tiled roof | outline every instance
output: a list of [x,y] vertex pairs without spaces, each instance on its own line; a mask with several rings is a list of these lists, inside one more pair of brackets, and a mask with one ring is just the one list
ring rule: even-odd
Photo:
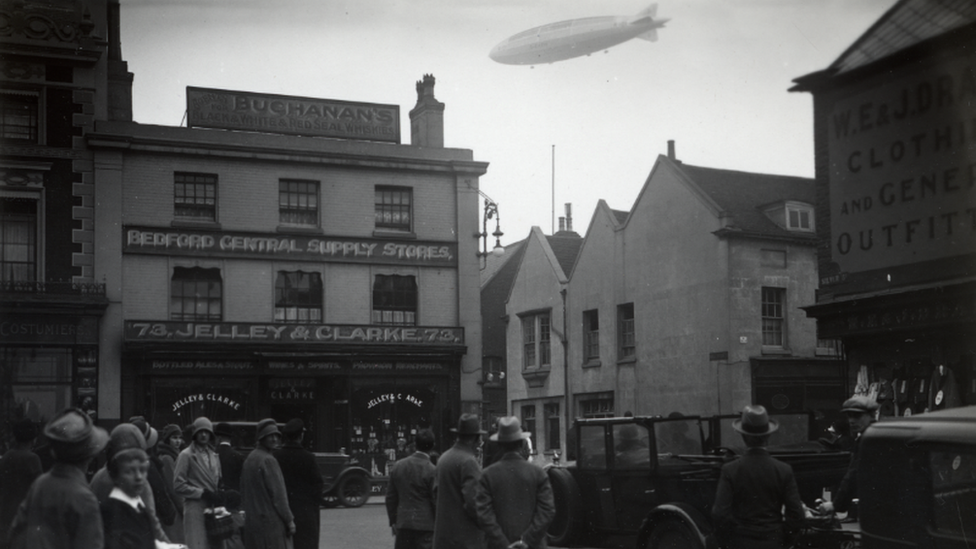
[[546,236],[548,243],[565,275],[569,276],[582,245],[583,239],[579,235],[573,236],[564,236],[557,235],[553,236]]
[[517,265],[521,256],[520,252],[524,249],[525,239],[504,246],[505,252],[503,255],[499,256],[489,253],[483,260],[485,265],[480,274],[480,281],[482,288],[490,281],[494,278],[508,265],[513,264]]
[[815,239],[814,233],[798,233],[782,228],[767,217],[762,210],[764,206],[788,200],[798,201],[813,205],[815,201],[815,189],[814,180],[810,178],[744,172],[693,166],[683,163],[675,165],[681,170],[726,213],[732,215],[731,228],[751,234],[775,236],[784,236]]
[[889,56],[899,51],[924,41],[976,22],[976,0],[901,0],[890,9],[829,67],[839,73],[849,71]]

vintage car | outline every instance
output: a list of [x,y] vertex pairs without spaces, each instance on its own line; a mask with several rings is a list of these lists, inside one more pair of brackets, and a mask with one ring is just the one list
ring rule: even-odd
[[[675,548],[704,549],[707,537],[712,531],[710,512],[722,464],[744,451],[740,437],[730,428],[737,415],[708,417],[690,416],[672,418],[654,417],[625,417],[577,420],[573,434],[572,462],[547,468],[556,501],[556,516],[549,530],[549,545],[562,546],[584,543],[591,546],[603,546],[623,540],[626,545],[642,549]],[[851,453],[827,449],[815,439],[813,414],[773,414],[782,427],[770,439],[770,452],[793,467],[802,499],[810,505],[823,495],[823,489],[837,484],[847,469]]]
[[970,548],[976,546],[976,425],[976,405],[877,422],[866,430],[860,443],[858,470],[859,520],[861,543],[863,548]]
[[[322,507],[333,507],[340,505],[347,507],[359,507],[365,504],[371,494],[372,477],[366,469],[360,466],[355,458],[343,453],[314,452],[314,457],[324,481],[322,496]],[[253,449],[255,444],[255,431],[257,422],[245,421],[231,421],[226,423],[231,427],[232,434],[231,445],[245,456]],[[285,425],[279,423],[278,426],[281,430]]]

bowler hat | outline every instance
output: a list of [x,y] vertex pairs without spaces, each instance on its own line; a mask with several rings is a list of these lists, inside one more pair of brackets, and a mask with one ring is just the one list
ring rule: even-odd
[[502,417],[498,421],[498,432],[489,437],[491,441],[506,442],[510,442],[522,440],[530,437],[529,433],[526,433],[521,430],[519,418],[513,416]]
[[229,438],[233,436],[232,429],[229,424],[224,422],[220,422],[215,425],[214,430],[216,436],[221,436]]
[[776,431],[779,426],[776,421],[770,419],[766,410],[762,405],[747,405],[742,413],[741,419],[733,421],[732,426],[734,430],[742,434],[759,436],[770,434]]
[[878,409],[879,405],[875,400],[863,395],[855,395],[844,402],[840,411],[845,413],[849,412],[860,413],[872,413]]
[[303,421],[299,418],[293,418],[286,423],[282,430],[282,434],[289,436],[295,436],[305,431],[304,425]]
[[488,433],[480,428],[480,420],[477,415],[469,413],[465,413],[460,416],[457,428],[451,428],[450,431],[459,435],[469,435],[486,434]]
[[81,462],[98,454],[105,446],[109,439],[108,433],[103,429],[94,425],[90,417],[83,411],[77,408],[67,408],[61,412],[48,422],[43,431],[50,442],[57,461],[72,463]]
[[270,418],[266,418],[259,421],[256,427],[256,441],[260,441],[267,436],[274,434],[280,434],[276,421]]

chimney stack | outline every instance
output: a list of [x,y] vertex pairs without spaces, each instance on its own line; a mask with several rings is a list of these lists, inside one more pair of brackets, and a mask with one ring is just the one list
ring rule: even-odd
[[566,228],[566,218],[561,216],[558,219],[559,223],[559,227],[558,232],[562,232],[567,229]]
[[668,158],[672,160],[676,160],[675,151],[675,141],[673,140],[669,140],[667,141],[668,147]]
[[411,145],[423,147],[444,148],[444,124],[443,113],[446,105],[436,100],[434,96],[435,79],[433,75],[425,74],[422,80],[416,83],[418,97],[416,106],[409,113],[411,125]]
[[565,203],[565,217],[566,223],[565,230],[569,231],[573,231],[572,224],[572,208],[571,203]]

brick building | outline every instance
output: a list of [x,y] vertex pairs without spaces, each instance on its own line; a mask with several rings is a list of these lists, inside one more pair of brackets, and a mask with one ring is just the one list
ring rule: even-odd
[[442,104],[433,97],[434,77],[417,82],[418,104],[411,111],[411,145],[400,144],[398,106],[188,87],[189,129],[100,121],[87,141],[95,152],[96,198],[100,212],[119,212],[98,217],[98,264],[113,302],[106,315],[102,362],[118,365],[102,379],[122,396],[117,407],[101,411],[115,418],[144,413],[156,425],[172,422],[183,425],[202,414],[216,421],[303,418],[315,450],[360,453],[377,474],[417,428],[432,427],[442,443],[461,411],[480,410],[481,327],[477,246],[479,180],[488,164],[473,160],[471,150],[444,148]]
[[95,120],[131,120],[131,75],[122,59],[119,38],[119,5],[117,0],[41,2],[20,0],[0,2],[0,19],[5,23],[0,39],[0,354],[0,450],[10,441],[9,423],[24,416],[42,424],[66,406],[80,406],[95,417],[99,402],[100,357],[99,352],[100,322],[108,303],[103,279],[95,273],[94,174],[92,153],[86,148],[85,135],[93,129]]

